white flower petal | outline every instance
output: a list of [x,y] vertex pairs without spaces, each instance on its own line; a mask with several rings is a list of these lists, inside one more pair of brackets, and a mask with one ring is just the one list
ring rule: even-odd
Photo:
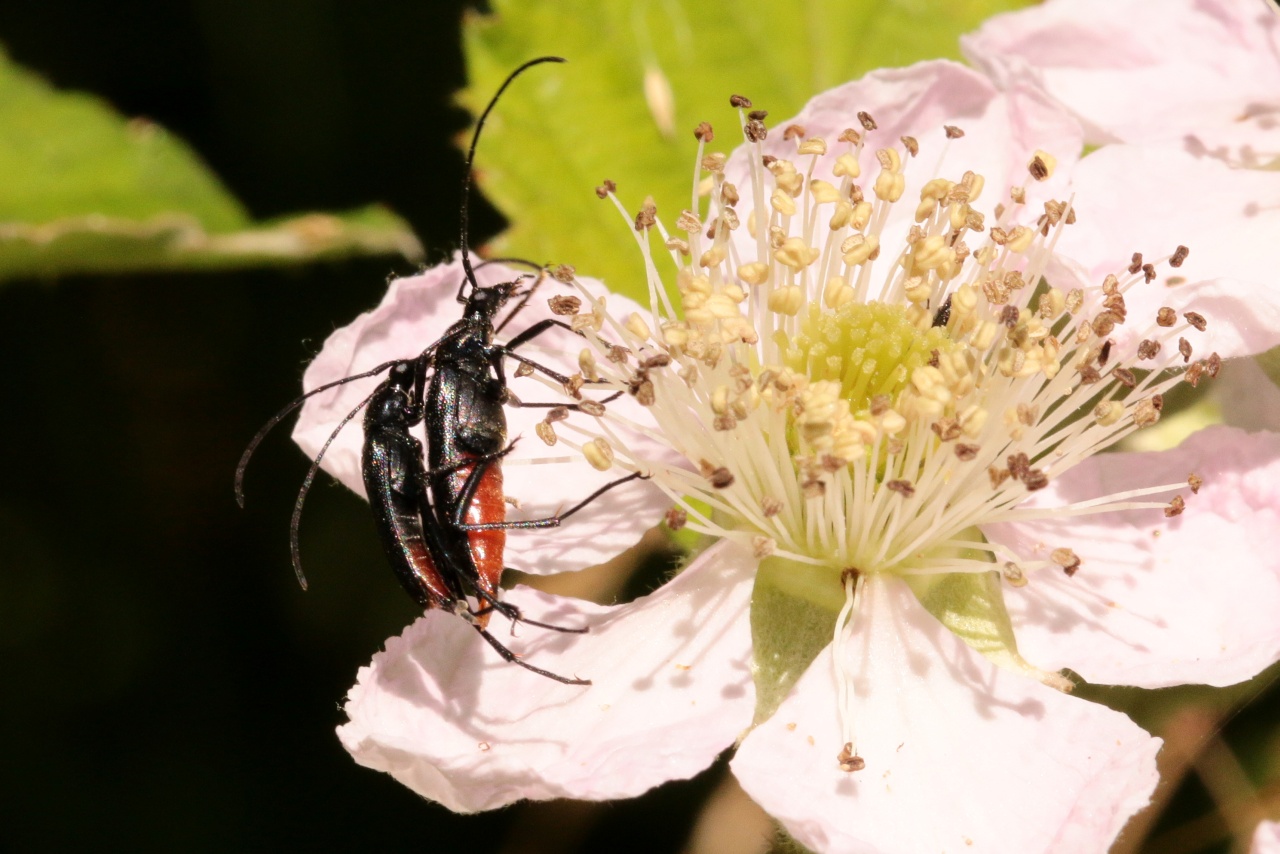
[[565,626],[590,625],[589,634],[564,634],[524,625],[513,638],[493,620],[496,636],[530,663],[559,673],[593,679],[591,687],[563,685],[502,661],[462,619],[430,611],[363,668],[345,706],[351,722],[339,728],[339,738],[360,764],[385,771],[420,794],[460,813],[491,809],[523,799],[573,798],[599,800],[634,796],[666,780],[690,777],[706,766],[749,725],[754,707],[748,610],[756,562],[743,549],[724,542],[707,551],[676,578],[652,594],[627,605],[610,608],[518,588],[507,597],[529,617]]
[[1263,820],[1259,822],[1251,841],[1250,854],[1280,854],[1280,822]]
[[[1280,343],[1280,291],[1274,287],[1274,272],[1280,265],[1280,173],[1232,169],[1219,161],[1195,158],[1173,149],[1110,145],[1081,160],[1073,175],[1074,203],[1079,221],[1064,231],[1057,248],[1075,261],[1085,283],[1095,286],[1109,273],[1123,274],[1136,251],[1153,263],[1169,256],[1180,243],[1190,247],[1190,255],[1180,269],[1158,264],[1156,280],[1136,285],[1125,294],[1130,321],[1116,330],[1118,344],[1150,327],[1157,308],[1167,305],[1198,312],[1208,319],[1208,332],[1187,334],[1198,357],[1215,350],[1224,358],[1261,352]],[[1082,281],[1066,273],[1061,259],[1047,273],[1058,287],[1079,287]]]
[[1049,669],[1069,667],[1091,682],[1154,688],[1186,683],[1226,686],[1249,678],[1280,657],[1280,470],[1280,433],[1248,434],[1232,428],[1216,427],[1200,431],[1174,450],[1156,453],[1112,454],[1092,458],[1051,483],[1038,503],[1045,507],[1144,486],[1184,481],[1193,471],[1205,479],[1197,496],[1184,489],[1186,512],[1167,521],[1159,509],[984,526],[986,536],[1028,558],[1044,559],[1053,548],[1071,547],[1083,563],[1070,579],[1053,568],[1031,575],[1029,584],[1006,595],[1021,653],[1035,665]]
[[1249,0],[1053,0],[1031,9],[996,16],[960,41],[965,55],[1002,85],[1035,74],[1048,91],[1082,117],[1092,144],[1112,141],[1177,143],[1193,153],[1205,152],[1249,163],[1249,150],[1273,156],[1280,148],[1280,124],[1274,120],[1280,107],[1280,21],[1266,3]]
[[901,580],[869,576],[855,640],[846,653],[854,669],[853,720],[865,768],[852,774],[840,771],[835,760],[841,744],[831,646],[820,655],[776,714],[749,734],[730,766],[747,792],[803,845],[822,852],[1018,852],[1104,851],[1131,815],[1146,804],[1158,778],[1154,759],[1160,743],[1117,712],[1067,696],[1031,680],[998,669],[953,636],[924,611]]

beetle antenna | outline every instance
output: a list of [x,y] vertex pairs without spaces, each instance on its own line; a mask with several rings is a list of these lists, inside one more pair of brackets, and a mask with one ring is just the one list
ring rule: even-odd
[[472,167],[479,137],[488,116],[507,87],[526,70],[536,65],[548,62],[566,63],[565,58],[553,56],[545,56],[530,60],[515,69],[506,79],[493,96],[478,120],[473,134],[466,159],[462,190],[462,196],[460,213],[461,229],[461,250],[466,279],[460,287],[457,298],[459,302],[463,302],[462,289],[468,281],[474,289],[478,287],[468,251],[469,219],[469,203],[472,180]]
[[314,395],[340,385],[356,380],[379,374],[403,360],[393,360],[381,364],[369,370],[321,385],[301,395],[270,418],[252,439],[244,451],[237,466],[234,477],[236,502],[243,509],[245,502],[243,488],[243,483],[247,466],[256,449],[275,426],[309,398]]
[[309,469],[303,481],[290,522],[290,548],[294,571],[302,589],[307,591],[308,585],[302,569],[300,554],[299,535],[300,520],[305,500],[319,470],[322,460],[330,446],[342,430],[370,401],[380,391],[381,387],[372,392],[344,417],[327,439]]

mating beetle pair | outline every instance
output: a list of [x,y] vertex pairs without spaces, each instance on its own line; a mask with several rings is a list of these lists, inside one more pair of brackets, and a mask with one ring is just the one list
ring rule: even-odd
[[[236,497],[243,506],[242,482],[247,461],[270,429],[312,395],[349,381],[388,372],[381,384],[340,422],[321,450],[302,485],[291,525],[291,545],[295,570],[305,589],[298,550],[298,526],[303,502],[329,444],[358,412],[365,408],[362,474],[384,550],[403,587],[420,606],[451,611],[468,621],[505,660],[566,684],[590,684],[587,680],[564,677],[522,661],[485,628],[493,611],[515,621],[523,619],[518,609],[498,597],[507,529],[554,527],[606,491],[642,476],[637,473],[612,481],[564,513],[542,519],[506,522],[501,460],[515,445],[507,443],[504,403],[515,402],[507,393],[504,359],[511,358],[563,384],[570,379],[515,352],[516,348],[553,328],[573,329],[561,321],[548,318],[532,325],[504,345],[493,342],[497,314],[518,293],[519,281],[483,287],[477,283],[467,247],[467,219],[471,165],[483,123],[507,86],[529,66],[562,59],[544,56],[521,65],[507,78],[478,120],[467,158],[461,213],[462,257],[465,276],[457,295],[464,316],[416,357],[384,363],[371,370],[317,387],[298,398],[266,424],[247,448],[236,471]],[[425,423],[427,453],[410,430]],[[566,628],[525,620],[529,624],[559,631],[582,632],[586,628]],[[532,286],[504,324],[529,301]],[[518,403],[522,406],[578,406],[560,403]]]

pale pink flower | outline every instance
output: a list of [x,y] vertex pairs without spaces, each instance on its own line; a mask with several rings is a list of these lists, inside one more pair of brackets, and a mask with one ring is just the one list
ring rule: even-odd
[[1280,854],[1280,822],[1265,820],[1259,822],[1251,841],[1250,854]]
[[[1208,226],[1156,229],[1169,160],[1083,158],[1077,122],[1028,81],[999,90],[979,74],[946,62],[874,74],[815,98],[795,120],[762,127],[739,100],[747,143],[730,158],[698,151],[699,179],[709,194],[666,229],[652,210],[640,210],[635,235],[648,269],[649,307],[624,307],[582,279],[584,364],[646,404],[555,424],[565,442],[611,448],[616,473],[641,470],[679,511],[666,518],[719,539],[658,591],[627,605],[603,607],[517,588],[507,594],[532,619],[592,627],[586,636],[520,628],[510,647],[549,669],[594,680],[588,688],[562,685],[500,662],[457,617],[429,612],[359,673],[339,735],[354,757],[457,811],[485,810],[527,798],[618,799],[697,772],[727,747],[738,747],[731,768],[747,792],[806,847],[835,852],[1104,850],[1155,788],[1158,742],[1120,713],[1069,696],[1065,666],[1094,681],[1153,687],[1191,681],[1220,685],[1244,680],[1280,657],[1280,435],[1216,428],[1162,454],[1094,455],[1159,416],[1162,393],[1183,380],[1208,382],[1224,359],[1280,342],[1278,297],[1260,283],[1273,271],[1276,248],[1257,241],[1226,260],[1231,281],[1175,264]],[[454,268],[397,285],[379,310],[334,336],[344,354],[307,378],[312,385],[424,347],[457,313],[422,327],[424,292],[456,284]],[[518,498],[570,502],[592,487],[532,466]],[[637,503],[624,536],[592,526],[588,549],[609,550],[660,515]],[[1191,177],[1181,201],[1215,211],[1233,188]],[[312,449],[349,407],[329,405],[329,412],[303,416]],[[677,315],[664,286],[668,269],[681,294]],[[625,366],[607,360],[613,343],[633,351]],[[572,524],[545,537],[577,541]],[[350,454],[338,473],[357,481]],[[531,548],[512,536],[512,558]],[[1149,257],[1129,270],[1135,248]]]
[[1242,166],[1263,167],[1280,159],[1280,11],[1268,0],[1050,0],[1027,10],[995,16],[961,42],[966,55],[1000,84],[1034,78],[1080,118],[1091,144],[1118,142],[1166,144]]

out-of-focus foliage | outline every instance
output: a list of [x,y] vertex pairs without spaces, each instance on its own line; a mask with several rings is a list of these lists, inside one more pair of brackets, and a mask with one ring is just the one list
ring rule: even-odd
[[399,254],[416,259],[422,251],[408,226],[388,211],[375,207],[337,214],[307,214],[257,224],[188,146],[157,125],[142,119],[127,120],[94,95],[58,92],[42,80],[12,63],[0,52],[0,203],[0,279],[80,273],[223,268],[295,263],[323,258],[370,254]]
[[513,220],[511,229],[494,243],[495,252],[575,265],[581,273],[603,278],[615,289],[637,296],[645,291],[640,254],[629,246],[628,227],[609,203],[599,201],[592,192],[606,177],[619,183],[618,196],[633,212],[651,195],[666,222],[691,204],[695,126],[704,119],[718,129],[713,150],[731,150],[741,138],[728,96],[742,93],[777,120],[793,114],[813,95],[879,67],[907,65],[926,58],[959,57],[957,38],[992,14],[1029,5],[1025,0],[957,0],[945,4],[878,0],[815,0],[798,7],[765,7],[761,4],[574,0],[539,2],[494,1],[492,16],[472,18],[463,29],[470,85],[463,100],[477,113],[511,70],[534,56],[552,54],[568,58],[568,67],[540,66],[515,85],[489,120],[476,160],[482,190]]

